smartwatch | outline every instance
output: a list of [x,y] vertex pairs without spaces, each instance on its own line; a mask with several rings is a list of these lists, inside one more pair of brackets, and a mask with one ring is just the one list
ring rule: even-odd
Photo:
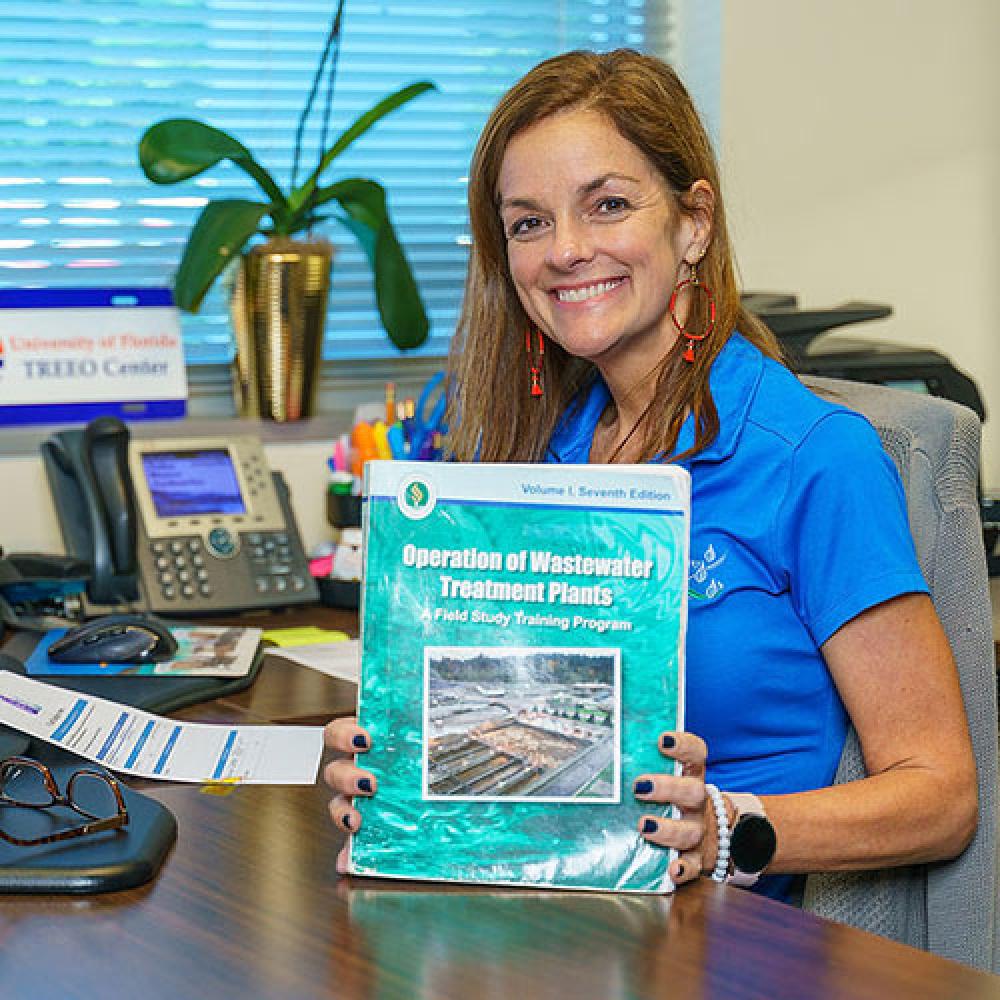
[[764,870],[773,858],[776,848],[776,833],[759,798],[752,794],[726,792],[727,797],[736,809],[736,819],[730,835],[731,872],[727,880],[729,884],[741,887],[749,887],[755,884]]

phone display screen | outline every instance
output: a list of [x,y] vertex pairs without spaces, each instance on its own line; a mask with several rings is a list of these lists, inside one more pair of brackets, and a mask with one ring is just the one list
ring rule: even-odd
[[220,448],[177,451],[152,451],[140,453],[142,465],[156,515],[161,518],[207,515],[238,515],[247,513],[233,461],[228,450]]

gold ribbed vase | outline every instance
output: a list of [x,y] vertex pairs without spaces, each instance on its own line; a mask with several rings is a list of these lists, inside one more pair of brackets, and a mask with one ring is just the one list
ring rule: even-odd
[[325,240],[301,241],[286,238],[272,240],[252,248],[240,261],[230,303],[236,344],[234,391],[239,415],[285,422],[312,416],[318,381],[330,283],[333,246]]

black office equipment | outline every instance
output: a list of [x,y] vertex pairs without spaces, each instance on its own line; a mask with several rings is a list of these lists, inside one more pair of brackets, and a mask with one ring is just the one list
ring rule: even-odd
[[133,605],[164,614],[192,615],[315,602],[318,598],[292,512],[284,480],[269,468],[260,442],[250,437],[205,439],[131,440],[126,426],[116,418],[102,417],[80,430],[59,431],[42,445],[42,454],[67,551],[91,563],[94,571],[86,590],[92,604],[106,606]]
[[83,611],[82,596],[91,573],[90,564],[70,556],[35,553],[4,553],[0,549],[0,638],[3,634],[5,626],[46,629],[79,621]]
[[845,326],[889,317],[893,311],[887,305],[855,300],[829,309],[800,309],[796,296],[785,293],[749,292],[741,296],[744,306],[761,318],[780,340],[793,370],[800,374],[814,375],[878,384],[936,395],[968,406],[984,421],[986,414],[982,397],[974,381],[942,354],[929,348],[918,348],[865,339],[826,336],[830,331]]

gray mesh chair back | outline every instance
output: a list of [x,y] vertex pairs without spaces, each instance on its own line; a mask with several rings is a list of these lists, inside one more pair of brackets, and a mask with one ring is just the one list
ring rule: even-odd
[[[977,494],[981,427],[973,411],[943,399],[879,386],[809,376],[803,380],[816,394],[864,414],[877,430],[901,474],[907,497],[909,519],[920,564],[956,659],[979,772],[980,816],[975,840],[959,858],[949,862],[863,873],[819,874],[807,877],[803,905],[810,911],[985,970],[999,971],[1000,953],[997,889],[998,757],[997,683],[991,606]],[[865,770],[856,734],[851,730],[835,780],[843,782],[863,777]]]

